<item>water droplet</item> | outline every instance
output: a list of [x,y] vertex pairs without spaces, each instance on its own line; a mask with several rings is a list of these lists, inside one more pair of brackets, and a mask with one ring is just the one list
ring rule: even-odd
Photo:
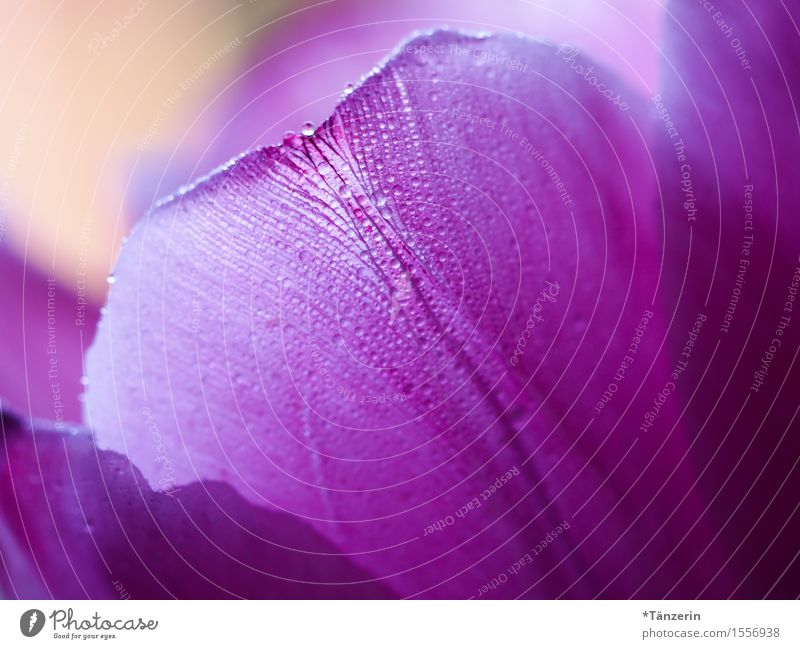
[[303,125],[301,131],[303,135],[308,136],[313,135],[314,131],[314,124],[310,121],[306,121]]
[[115,279],[114,275],[109,275],[107,278],[107,283],[110,285],[114,284],[116,281],[116,277]]
[[285,146],[292,148],[297,148],[301,144],[301,140],[300,136],[293,131],[290,130],[285,133],[283,138],[283,142]]
[[354,88],[353,84],[351,83],[347,83],[344,89],[344,94],[345,96],[349,95],[353,92]]

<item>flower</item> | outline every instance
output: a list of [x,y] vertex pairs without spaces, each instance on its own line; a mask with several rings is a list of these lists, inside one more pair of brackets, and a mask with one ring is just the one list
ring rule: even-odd
[[[791,441],[792,408],[761,399],[748,380],[724,383],[736,408],[707,406],[743,355],[718,361],[718,350],[746,350],[745,376],[772,332],[778,341],[759,384],[791,373],[797,338],[790,326],[795,274],[776,284],[770,279],[774,260],[794,263],[793,230],[778,220],[796,199],[783,185],[796,132],[773,144],[770,126],[789,123],[791,82],[741,89],[739,45],[750,35],[748,65],[774,72],[779,37],[762,44],[753,26],[780,37],[787,21],[731,10],[706,22],[696,5],[674,5],[664,41],[676,50],[660,93],[649,106],[624,80],[574,50],[509,35],[479,36],[444,30],[411,38],[346,98],[315,132],[289,135],[283,146],[255,150],[169,199],[135,228],[121,254],[105,315],[88,358],[87,431],[58,432],[3,416],[5,451],[2,548],[9,595],[104,596],[621,597],[771,596],[791,591],[792,559],[781,547],[794,531],[797,508],[781,501],[798,454],[775,455]],[[736,301],[754,320],[727,318],[733,273],[719,286],[703,274],[734,253],[752,260],[753,274],[767,273],[761,298]],[[765,160],[743,176],[724,148],[763,92],[769,101],[763,113],[771,157],[758,137],[742,139],[742,162]],[[720,117],[716,90],[691,52],[702,37],[719,63],[711,73],[730,73],[739,103]],[[742,252],[755,206],[778,206],[772,246]],[[731,449],[757,426],[771,476],[730,462]],[[747,532],[730,538],[733,520],[766,525],[773,535],[768,546]],[[713,236],[707,201],[714,200],[721,232],[741,229],[744,237]],[[782,296],[785,313],[759,311],[765,295]],[[741,568],[742,555],[763,564],[764,580]],[[759,512],[732,502],[741,496],[768,505]],[[699,34],[683,43],[683,11]],[[764,417],[776,417],[776,435],[760,435]],[[709,251],[693,257],[695,235]]]
[[[596,417],[594,407],[645,320],[650,333],[614,399],[629,404],[642,386],[657,390],[664,323],[650,302],[657,274],[649,220],[653,175],[638,129],[647,128],[647,112],[633,95],[626,95],[627,111],[607,99],[598,83],[575,70],[575,53],[511,36],[474,37],[444,31],[405,42],[387,65],[367,79],[313,135],[291,137],[283,147],[257,150],[168,202],[133,232],[117,265],[106,317],[88,359],[88,420],[99,447],[125,453],[154,487],[172,489],[200,480],[221,481],[258,506],[295,516],[399,595],[474,596],[560,526],[569,525],[571,540],[557,545],[502,595],[594,595],[597,580],[616,594],[633,586],[612,556],[631,558],[639,538],[649,539],[662,520],[645,516],[634,534],[624,535],[624,508],[682,509],[675,521],[698,514],[698,505],[672,491],[635,493],[643,465],[650,465],[645,480],[667,481],[685,445],[677,429],[662,450],[630,435],[642,413],[616,407]],[[625,93],[622,79],[596,71],[605,86]],[[614,489],[600,489],[611,473]]]

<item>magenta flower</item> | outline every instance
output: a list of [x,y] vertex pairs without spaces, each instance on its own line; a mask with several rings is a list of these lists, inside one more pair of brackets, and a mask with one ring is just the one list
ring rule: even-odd
[[[792,296],[797,236],[779,217],[794,207],[790,150],[798,138],[788,70],[773,79],[787,19],[730,10],[725,16],[738,39],[751,38],[748,63],[765,69],[764,88],[739,80],[745,68],[726,32],[704,16],[669,16],[664,42],[676,50],[667,60],[661,92],[649,103],[624,80],[572,48],[501,34],[490,36],[443,30],[413,37],[350,92],[323,125],[287,135],[282,146],[255,150],[165,201],[133,230],[117,262],[106,312],[86,361],[85,429],[65,432],[4,415],[3,517],[0,538],[7,595],[21,597],[662,597],[793,596],[789,544],[798,524],[788,496],[798,454],[779,452],[789,447],[796,404],[776,405],[798,349],[790,318],[779,335],[780,307],[761,312],[765,296]],[[761,474],[738,461],[751,450],[738,447],[770,416],[775,420],[753,457],[762,457]],[[771,381],[771,402],[749,382],[771,337],[780,340],[760,384]],[[760,246],[744,254],[749,209],[757,205]],[[747,276],[763,293],[736,285],[737,255],[753,260]],[[735,108],[720,115],[717,90],[736,93]],[[740,120],[765,132],[734,141]],[[770,530],[772,543],[749,534],[756,523]],[[735,316],[728,317],[732,286],[740,287]],[[700,54],[720,60],[710,68],[697,65]],[[728,155],[731,141],[741,142],[741,159]],[[761,565],[761,578],[741,567]],[[694,38],[680,27],[698,25]]]

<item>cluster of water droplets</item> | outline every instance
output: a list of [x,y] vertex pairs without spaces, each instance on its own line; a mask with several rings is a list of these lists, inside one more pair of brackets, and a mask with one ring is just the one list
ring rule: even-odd
[[[486,310],[487,286],[466,287],[467,277],[491,276],[484,249],[464,217],[486,200],[481,192],[449,175],[449,168],[459,169],[459,151],[451,145],[465,134],[445,114],[438,81],[444,70],[434,69],[430,78],[409,86],[403,78],[407,70],[401,66],[381,82],[389,85],[391,96],[382,101],[346,101],[332,119],[317,128],[309,121],[297,132],[287,132],[277,171],[279,182],[267,205],[262,251],[264,263],[255,297],[255,325],[281,321],[282,355],[312,394],[321,382],[364,393],[398,381],[416,393],[419,403],[435,404],[444,397],[441,379],[452,385],[470,384],[482,360],[470,350],[476,345],[476,317]],[[259,303],[277,304],[279,313],[268,313]],[[254,332],[254,345],[258,347],[258,331]],[[404,65],[429,65],[410,61]],[[354,92],[348,85],[345,97]]]

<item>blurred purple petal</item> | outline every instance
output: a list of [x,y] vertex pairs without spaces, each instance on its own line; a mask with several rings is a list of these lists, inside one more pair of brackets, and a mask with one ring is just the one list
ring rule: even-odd
[[533,3],[520,0],[497,0],[490,3],[459,0],[411,0],[401,3],[377,3],[364,0],[338,0],[324,3],[311,2],[260,26],[254,26],[250,37],[258,43],[249,59],[249,65],[225,90],[207,116],[217,134],[205,162],[196,167],[192,176],[210,167],[209,161],[231,158],[242,151],[278,142],[286,130],[296,130],[305,119],[318,123],[327,118],[347,83],[356,84],[377,62],[390,53],[392,47],[411,32],[446,26],[472,31],[511,32],[550,42],[569,44],[620,75],[632,90],[646,97],[656,87],[658,70],[657,43],[664,9],[658,2],[635,0],[577,1],[546,0]]
[[[727,566],[740,576],[731,589],[734,597],[797,597],[799,569],[797,549],[800,524],[798,502],[800,442],[796,388],[798,380],[797,353],[800,346],[800,317],[795,299],[800,283],[800,192],[800,166],[796,163],[800,142],[800,40],[797,35],[800,16],[796,3],[700,3],[687,0],[672,2],[664,33],[663,94],[654,101],[662,126],[656,131],[662,191],[669,225],[667,232],[669,302],[678,305],[673,338],[677,347],[699,311],[708,315],[708,326],[700,338],[681,394],[687,399],[687,420],[696,438],[696,460]],[[698,545],[698,562],[720,549]]]
[[391,593],[342,556],[336,549],[290,515],[266,512],[242,500],[230,487],[218,484],[199,484],[167,493],[153,493],[130,463],[117,453],[97,451],[86,431],[61,432],[41,427],[33,432],[8,413],[0,417],[3,436],[0,476],[0,590],[18,598],[224,598],[233,597],[264,598],[385,597]]
[[69,422],[79,422],[82,417],[79,396],[82,392],[83,353],[92,341],[100,309],[85,292],[85,284],[78,284],[78,293],[73,293],[51,277],[44,276],[34,267],[29,266],[5,245],[0,245],[0,274],[3,278],[0,296],[6,308],[0,320],[0,346],[3,360],[0,366],[0,400],[28,417],[49,419],[59,428]]
[[[660,265],[651,204],[655,189],[645,138],[649,117],[624,82],[576,52],[508,36],[483,38],[441,32],[409,41],[389,63],[355,90],[313,137],[296,136],[283,147],[258,150],[168,202],[134,230],[118,262],[106,317],[89,356],[88,420],[101,447],[128,454],[154,488],[169,489],[201,479],[221,481],[255,504],[293,514],[403,596],[660,596],[671,589],[685,597],[723,583],[712,560],[693,565],[695,543],[706,536],[673,399],[658,409],[663,435],[640,434],[644,413],[668,381],[672,366],[658,358],[665,328],[656,302]],[[500,589],[485,588],[504,574]]]

